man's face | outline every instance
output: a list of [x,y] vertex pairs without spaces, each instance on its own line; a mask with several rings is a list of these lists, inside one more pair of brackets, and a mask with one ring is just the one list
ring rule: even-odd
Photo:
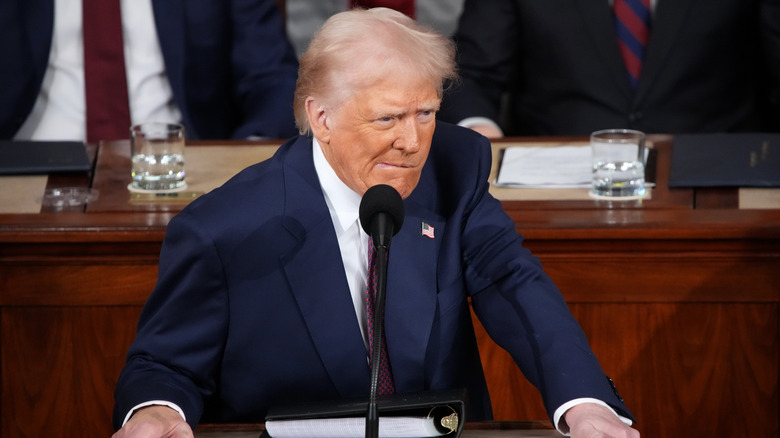
[[429,152],[435,125],[435,115],[440,103],[435,86],[430,81],[418,80],[407,81],[402,78],[396,80],[382,79],[369,86],[358,89],[342,103],[334,108],[324,109],[319,120],[328,127],[315,132],[328,162],[345,184],[362,196],[367,189],[376,184],[386,184],[395,188],[403,198],[408,197],[416,186]]

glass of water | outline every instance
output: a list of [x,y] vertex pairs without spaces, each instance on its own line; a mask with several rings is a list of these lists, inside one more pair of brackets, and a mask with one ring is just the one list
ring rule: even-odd
[[185,136],[183,125],[159,122],[145,122],[131,127],[132,168],[131,173],[132,180],[131,189],[155,191],[167,191],[185,188],[185,162],[184,158]]
[[589,140],[592,151],[592,182],[591,195],[598,198],[621,199],[635,199],[643,197],[646,193],[645,182],[645,134],[641,131],[625,129],[610,129],[593,132]]

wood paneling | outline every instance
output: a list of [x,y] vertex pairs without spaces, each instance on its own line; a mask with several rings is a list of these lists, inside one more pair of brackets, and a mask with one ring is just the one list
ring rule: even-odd
[[0,313],[2,336],[2,421],[0,428],[2,437],[87,436],[110,436],[113,431],[110,420],[113,403],[113,390],[125,359],[125,355],[135,333],[135,326],[141,307],[4,307]]
[[[695,436],[778,436],[778,337],[778,308],[776,303],[662,303],[590,304],[570,303],[570,308],[588,336],[594,351],[599,358],[606,373],[614,379],[621,394],[638,420],[637,427],[644,437],[681,437],[688,431],[696,431]],[[480,348],[497,420],[547,419],[538,392],[525,381],[508,355],[489,340],[483,330],[479,329]]]

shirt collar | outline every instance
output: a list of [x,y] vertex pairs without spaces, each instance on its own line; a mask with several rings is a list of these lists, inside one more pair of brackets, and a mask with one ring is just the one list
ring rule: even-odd
[[338,176],[327,161],[317,140],[313,137],[313,156],[315,169],[334,223],[340,225],[342,231],[347,230],[359,217],[359,207],[361,200],[361,196],[348,187]]

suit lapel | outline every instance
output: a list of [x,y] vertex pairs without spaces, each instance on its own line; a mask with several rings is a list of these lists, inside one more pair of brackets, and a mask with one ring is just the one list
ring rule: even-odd
[[650,37],[636,95],[636,101],[643,99],[648,93],[657,77],[663,69],[669,54],[673,48],[688,14],[690,8],[695,0],[669,0],[667,1],[659,1],[652,20]]
[[285,156],[284,176],[286,205],[283,222],[286,230],[298,241],[301,248],[288,259],[281,260],[291,289],[315,346],[332,381],[342,397],[366,396],[369,386],[369,372],[365,347],[347,284],[338,244],[330,215],[314,169],[310,139],[300,136]]
[[386,310],[386,334],[391,365],[397,391],[402,392],[417,391],[425,385],[424,362],[437,305],[437,257],[440,240],[422,235],[422,224],[425,223],[433,227],[434,235],[444,236],[444,221],[431,211],[409,198],[405,203],[405,220],[401,230],[394,238],[390,246]]
[[630,98],[633,92],[630,86],[626,70],[619,49],[612,12],[607,1],[579,0],[573,0],[582,16],[590,38],[593,42],[594,46],[613,81],[617,86],[619,92],[626,98]]

